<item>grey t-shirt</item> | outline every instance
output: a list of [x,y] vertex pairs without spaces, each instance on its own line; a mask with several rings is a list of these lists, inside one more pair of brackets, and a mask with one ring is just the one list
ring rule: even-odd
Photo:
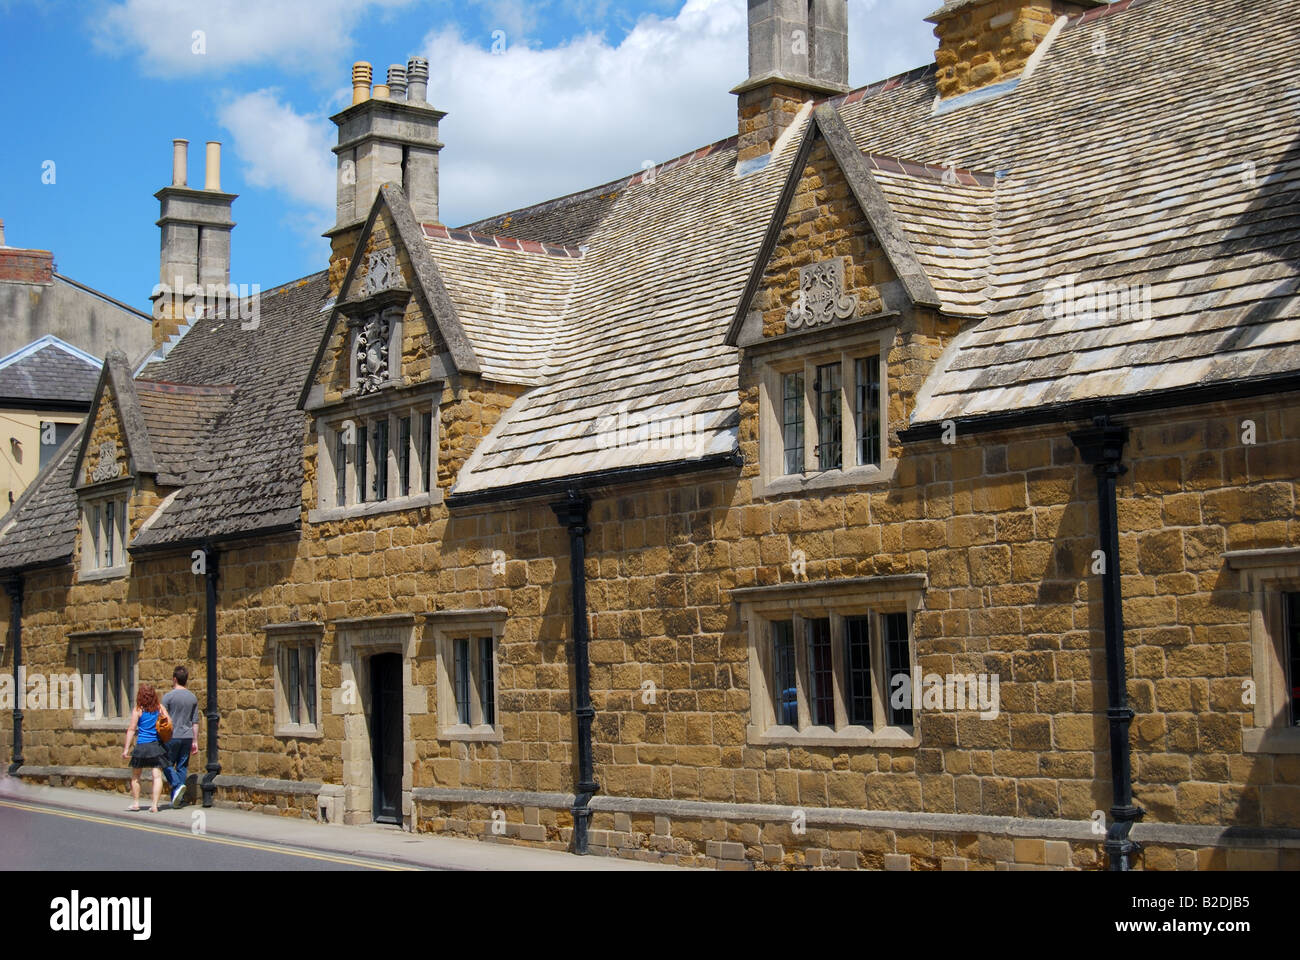
[[164,695],[162,702],[171,718],[173,729],[173,738],[178,740],[193,739],[195,726],[198,721],[198,700],[188,689],[177,687]]

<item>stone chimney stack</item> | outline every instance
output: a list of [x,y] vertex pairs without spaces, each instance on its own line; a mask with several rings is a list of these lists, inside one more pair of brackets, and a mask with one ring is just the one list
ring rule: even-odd
[[1074,16],[1096,7],[1108,5],[1109,0],[946,0],[943,7],[925,19],[935,25],[935,34],[940,42],[936,55],[937,83],[940,96],[947,98],[1012,79],[1023,72],[1028,61],[1061,16]]
[[206,152],[205,190],[188,188],[188,141],[178,139],[173,142],[173,183],[155,194],[161,205],[161,215],[157,223],[161,231],[160,282],[154,293],[154,344],[160,346],[183,327],[201,305],[196,303],[208,287],[228,288],[230,281],[230,248],[234,195],[220,192],[220,142],[208,142]]
[[848,0],[748,0],[750,78],[731,92],[739,95],[739,162],[744,164],[769,154],[776,141],[805,102],[848,91]]
[[378,98],[371,93],[372,67],[367,63],[357,63],[353,69],[354,93],[352,106],[332,118],[339,131],[336,152],[338,164],[336,225],[326,234],[332,245],[330,275],[332,292],[337,295],[360,234],[380,187],[387,182],[402,186],[418,222],[437,223],[439,215],[439,153],[444,145],[438,140],[439,122],[447,115],[427,103],[428,61],[412,57],[404,69],[399,64],[389,68],[388,83]]

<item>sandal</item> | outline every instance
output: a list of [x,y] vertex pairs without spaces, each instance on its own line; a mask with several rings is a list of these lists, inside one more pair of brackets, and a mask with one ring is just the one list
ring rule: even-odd
[[127,808],[128,812],[141,812],[141,807],[137,805]]
[[155,814],[159,813],[159,809],[156,807],[151,807],[149,812]]

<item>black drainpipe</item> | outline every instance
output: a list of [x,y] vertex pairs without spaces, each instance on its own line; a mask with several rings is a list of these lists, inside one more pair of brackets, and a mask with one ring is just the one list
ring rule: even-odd
[[5,581],[5,590],[11,603],[10,636],[13,647],[14,698],[13,720],[13,761],[8,770],[9,775],[15,775],[24,764],[23,749],[23,712],[22,707],[25,701],[25,680],[23,674],[22,623],[23,599],[23,580],[19,575]]
[[591,499],[570,487],[565,500],[551,505],[559,521],[569,531],[572,591],[575,685],[576,690],[575,713],[578,724],[578,751],[579,775],[572,812],[574,817],[574,853],[584,857],[588,852],[589,825],[592,812],[589,806],[590,799],[600,788],[594,777],[591,728],[595,713],[590,700],[589,667],[589,635],[585,570],[585,536],[590,533],[589,518]]
[[219,737],[218,680],[217,629],[217,587],[219,554],[215,547],[205,544],[204,551],[206,590],[206,622],[207,726],[207,757],[206,774],[201,784],[204,808],[213,807],[216,789],[215,780],[221,771],[218,755]]
[[1119,556],[1116,481],[1128,471],[1121,461],[1129,435],[1128,428],[1111,423],[1109,416],[1094,417],[1093,427],[1069,434],[1085,463],[1092,465],[1097,478],[1100,546],[1104,554],[1103,603],[1109,709],[1111,772],[1113,792],[1112,821],[1105,843],[1110,871],[1128,871],[1131,867],[1131,858],[1141,850],[1141,845],[1129,838],[1133,824],[1143,818],[1145,811],[1133,804],[1129,729],[1135,714],[1128,705],[1122,608],[1123,600]]

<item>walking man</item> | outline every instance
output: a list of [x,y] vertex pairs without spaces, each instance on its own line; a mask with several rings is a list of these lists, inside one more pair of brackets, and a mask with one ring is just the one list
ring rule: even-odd
[[197,698],[187,689],[188,671],[184,664],[175,668],[173,674],[173,688],[164,696],[163,701],[173,725],[173,736],[166,746],[168,765],[165,770],[171,790],[171,800],[173,808],[183,805],[182,799],[186,786],[190,755],[198,753],[200,717]]

